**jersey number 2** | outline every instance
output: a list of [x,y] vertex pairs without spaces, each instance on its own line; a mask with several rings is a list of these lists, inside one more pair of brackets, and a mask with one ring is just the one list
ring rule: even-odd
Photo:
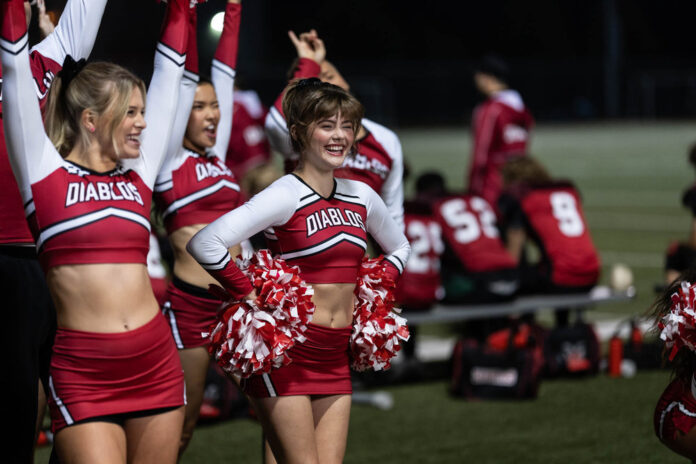
[[[441,229],[439,224],[432,222],[426,223],[416,220],[410,220],[406,231],[408,238],[411,243],[412,253],[407,263],[406,267],[407,271],[416,274],[426,274],[430,272],[439,272],[440,265],[439,256],[444,250],[444,245],[441,238]],[[431,256],[432,251],[436,256]]]

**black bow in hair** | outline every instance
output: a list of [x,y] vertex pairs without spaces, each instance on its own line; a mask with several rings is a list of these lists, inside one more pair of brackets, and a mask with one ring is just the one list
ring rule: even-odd
[[308,78],[300,79],[297,83],[296,88],[300,89],[300,88],[313,86],[317,86],[322,84],[322,82],[319,78],[313,77],[312,78]]
[[70,83],[79,72],[84,68],[87,63],[85,59],[83,58],[77,61],[74,60],[70,55],[66,55],[66,57],[64,61],[62,70],[58,74],[61,78],[61,88],[64,93]]

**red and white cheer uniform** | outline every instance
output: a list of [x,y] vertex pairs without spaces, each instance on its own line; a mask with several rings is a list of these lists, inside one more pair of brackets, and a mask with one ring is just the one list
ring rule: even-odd
[[[408,241],[390,215],[384,203],[372,189],[362,182],[336,178],[333,192],[327,197],[322,197],[296,175],[290,174],[284,176],[240,207],[226,214],[200,231],[189,243],[188,250],[234,297],[241,299],[252,291],[251,283],[235,265],[228,251],[228,247],[263,230],[270,248],[290,265],[297,265],[304,280],[309,283],[356,283],[359,268],[367,246],[367,233],[371,235],[386,253],[387,271],[395,281],[402,271],[410,253]],[[293,348],[288,353],[293,360],[290,365],[259,376],[253,376],[247,381],[246,392],[256,396],[307,394],[330,394],[349,393],[348,341],[351,327],[334,329],[311,324],[306,334],[308,341],[296,349],[301,353],[293,358]],[[333,377],[326,382],[318,381],[323,372]],[[339,342],[327,348],[325,337]],[[268,389],[269,382],[274,386]]]

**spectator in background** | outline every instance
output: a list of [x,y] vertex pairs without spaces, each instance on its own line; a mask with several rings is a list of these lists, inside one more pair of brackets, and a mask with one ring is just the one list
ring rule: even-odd
[[[682,205],[692,211],[692,219],[688,237],[685,242],[677,241],[672,242],[669,247],[667,253],[665,267],[665,284],[669,285],[677,279],[682,272],[696,264],[696,183],[684,191],[682,198]],[[689,163],[696,168],[696,144],[690,148],[688,159]]]
[[[256,91],[248,89],[243,89],[238,85],[239,75],[235,79],[232,129],[225,163],[240,182],[240,186],[247,197],[252,196],[281,176],[280,172],[271,162],[271,149],[264,128],[264,123],[268,110],[262,103]],[[260,188],[256,185],[260,183]]]
[[525,155],[528,149],[529,133],[534,123],[533,118],[518,92],[509,88],[509,70],[507,64],[498,57],[490,55],[483,58],[476,68],[474,74],[474,82],[476,87],[487,99],[475,108],[472,119],[473,143],[468,181],[469,193],[483,198],[495,208],[502,188],[501,170],[506,161],[512,158]]
[[490,204],[484,199],[469,193],[461,194],[448,193],[441,175],[432,173],[423,176],[418,180],[422,188],[427,189],[439,198],[433,205],[433,215],[441,228],[446,250],[443,254],[441,274],[445,291],[444,302],[449,303],[485,303],[508,300],[514,297],[519,287],[519,278],[516,267],[516,262],[507,252],[500,236],[496,222],[496,216]]
[[[520,264],[522,283],[521,291],[528,293],[559,292],[586,292],[598,282],[600,270],[600,261],[584,217],[579,193],[571,182],[563,180],[553,180],[544,167],[534,158],[525,155],[508,161],[502,171],[505,188],[504,194],[500,197],[499,206],[503,219],[507,248],[516,261]],[[536,245],[540,254],[539,262],[533,264],[527,263],[524,251],[528,238]]]
[[[357,139],[357,155],[347,158],[344,165],[335,171],[336,177],[363,181],[379,194],[389,210],[392,218],[403,228],[403,189],[402,185],[403,167],[403,160],[401,144],[396,134],[390,129],[363,117]],[[289,30],[289,36],[296,49],[298,58],[291,68],[289,80],[315,77],[349,91],[349,85],[333,64],[326,60],[326,47],[314,29],[297,37],[293,32]],[[265,122],[265,126],[272,148],[280,153],[286,159],[286,172],[291,172],[300,156],[292,150],[290,138],[281,104],[284,91],[270,110]]]
[[[444,245],[442,241],[441,227],[433,217],[432,205],[437,199],[441,192],[439,188],[432,189],[431,177],[438,174],[424,174],[417,179],[416,186],[416,194],[413,199],[404,203],[404,216],[405,234],[411,245],[412,253],[396,288],[395,296],[398,303],[405,311],[407,318],[410,311],[423,311],[429,309],[444,296],[440,275],[441,265],[441,256],[444,251]],[[409,326],[411,337],[403,346],[404,355],[408,359],[413,359],[415,354],[415,343],[417,326]]]

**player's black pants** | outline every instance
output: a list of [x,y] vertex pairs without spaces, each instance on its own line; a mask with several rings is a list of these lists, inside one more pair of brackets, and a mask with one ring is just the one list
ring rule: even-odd
[[35,436],[35,426],[37,414],[38,380],[41,376],[47,396],[48,369],[55,330],[55,310],[41,269],[32,248],[0,246],[0,309],[2,317],[2,335],[3,373],[1,377],[3,397],[1,413],[8,427],[2,434],[0,449],[2,454],[0,461],[10,463],[30,463]]

